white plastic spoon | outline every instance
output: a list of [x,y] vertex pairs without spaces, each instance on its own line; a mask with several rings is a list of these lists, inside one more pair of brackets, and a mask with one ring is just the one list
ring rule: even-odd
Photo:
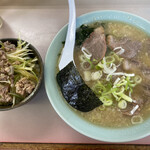
[[68,64],[69,64],[72,60],[75,66],[73,55],[74,55],[75,36],[76,30],[76,11],[75,4],[74,0],[68,0],[69,8],[69,21],[67,33],[65,44],[62,52],[59,64],[59,67],[60,71],[62,69]]

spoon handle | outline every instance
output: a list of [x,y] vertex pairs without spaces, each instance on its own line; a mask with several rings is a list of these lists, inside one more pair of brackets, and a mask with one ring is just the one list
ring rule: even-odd
[[76,14],[75,1],[73,0],[68,0],[69,8],[69,21],[67,33],[66,39],[63,51],[62,52],[59,64],[59,68],[60,70],[64,68],[68,63],[72,61],[74,62],[74,57],[73,59],[74,51],[75,40],[76,26]]

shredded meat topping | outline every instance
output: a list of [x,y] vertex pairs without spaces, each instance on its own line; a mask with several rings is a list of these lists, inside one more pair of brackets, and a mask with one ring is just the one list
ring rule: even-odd
[[10,43],[11,42],[6,41],[5,43],[4,41],[4,50],[7,52],[11,52],[16,50],[16,46],[15,45]]
[[17,93],[23,96],[27,95],[31,93],[35,87],[35,83],[33,81],[29,80],[25,77],[23,78],[22,78],[17,82],[15,86],[16,88],[16,93]]
[[0,84],[0,104],[4,104],[3,105],[7,103],[12,103],[12,99],[13,100],[11,96],[8,94],[9,90],[9,85],[4,85]]
[[7,59],[6,54],[3,50],[0,50],[0,60],[6,60]]

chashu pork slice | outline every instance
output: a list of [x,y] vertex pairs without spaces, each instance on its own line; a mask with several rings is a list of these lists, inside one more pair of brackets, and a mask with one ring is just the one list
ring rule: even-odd
[[91,55],[90,60],[95,64],[99,62],[105,55],[106,51],[106,43],[105,38],[104,29],[101,25],[100,27],[96,28],[84,42],[83,41],[82,50],[84,47],[84,49],[87,53]]
[[123,47],[124,51],[122,54],[119,55],[122,56],[124,58],[130,59],[135,57],[137,54],[142,48],[142,43],[140,42],[127,37],[122,37],[124,38],[119,39],[112,35],[108,35],[106,40],[107,42],[108,47],[112,50],[116,52],[118,52],[114,50],[117,48],[118,50],[120,46],[122,49]]

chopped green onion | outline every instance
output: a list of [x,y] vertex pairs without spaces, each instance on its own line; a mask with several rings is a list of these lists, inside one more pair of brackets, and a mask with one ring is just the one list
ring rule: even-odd
[[94,67],[97,69],[102,69],[103,67],[103,66],[102,62],[100,62]]
[[0,83],[6,83],[11,84],[10,80],[6,80],[8,81],[0,81]]
[[135,115],[137,116],[133,116],[131,119],[131,123],[134,124],[139,124],[143,122],[143,118],[139,115]]
[[86,58],[83,54],[79,56],[79,60],[82,62],[86,61]]
[[142,82],[142,78],[138,75],[137,74],[134,78],[135,83],[136,83],[138,84]]
[[100,111],[101,109],[101,111],[105,110],[105,105],[104,104],[98,107]]
[[102,76],[102,71],[95,71],[97,72],[92,72],[91,77],[92,80],[99,80]]
[[87,81],[91,81],[91,72],[89,71],[85,71],[83,72],[84,76],[84,80]]
[[121,95],[124,91],[124,87],[123,86],[118,88],[113,88],[113,93],[116,95]]
[[112,53],[111,51],[109,55],[112,55],[115,59],[116,60],[120,63],[123,61],[123,58],[119,57],[116,53],[112,51]]
[[103,71],[104,73],[109,75],[115,72],[117,69],[116,65],[113,63],[109,64],[106,62],[106,58],[104,56],[103,61],[103,68],[104,70]]
[[115,88],[113,92],[113,94],[119,96],[125,100],[129,102],[132,102],[133,101],[132,98],[131,98],[128,96],[124,94],[124,87],[123,86],[119,88]]
[[118,80],[118,83],[117,80],[115,84],[114,82],[114,87],[120,87],[127,84],[127,82],[125,78],[124,77],[126,76],[124,76],[120,79],[121,78],[117,78],[121,80]]
[[120,55],[124,53],[125,51],[126,50],[121,47],[117,47],[113,49],[113,51],[120,50],[115,53],[118,55]]
[[5,47],[2,41],[0,41],[1,48],[4,49]]
[[25,70],[23,70],[15,69],[15,72],[19,73],[24,76],[28,78],[29,79],[35,80],[37,83],[38,79],[36,75],[29,72]]
[[94,66],[91,60],[86,58],[86,61],[90,63],[92,69]]
[[83,61],[80,65],[83,70],[90,70],[92,68],[91,64],[87,61]]
[[111,63],[115,62],[115,58],[112,56],[106,56],[105,59],[106,57],[106,62],[107,64],[111,64]]
[[118,107],[121,109],[125,109],[127,106],[127,102],[124,100],[120,100],[118,103]]
[[103,97],[103,96],[99,98],[103,103],[104,106],[111,106],[113,103],[113,101],[107,97]]
[[16,101],[16,97],[14,95],[13,98],[13,103],[12,107],[15,105]]
[[10,93],[8,94],[22,99],[23,97],[21,95],[14,93]]
[[82,47],[81,50],[86,58],[89,59],[91,58],[92,54],[84,47]]
[[92,88],[95,94],[102,94],[105,90],[106,92],[106,89],[104,85],[100,82],[99,82],[92,87],[94,88]]
[[133,102],[132,98],[131,98],[123,93],[119,95],[121,97],[125,100],[129,102]]

